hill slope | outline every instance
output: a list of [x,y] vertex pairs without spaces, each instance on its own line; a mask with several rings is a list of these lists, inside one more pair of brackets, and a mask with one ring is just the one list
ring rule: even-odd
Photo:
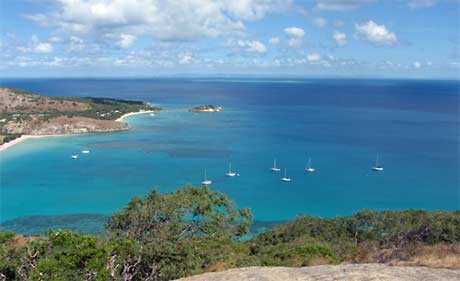
[[75,97],[49,97],[18,89],[4,88],[0,88],[0,144],[7,142],[23,134],[32,135],[70,134],[77,133],[102,132],[127,130],[129,125],[114,121],[118,118],[127,113],[145,110],[157,111],[161,109],[140,101],[129,101],[105,98]]

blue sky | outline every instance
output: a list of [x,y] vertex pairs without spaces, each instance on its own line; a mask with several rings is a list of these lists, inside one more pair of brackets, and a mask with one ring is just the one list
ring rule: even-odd
[[2,26],[0,42],[1,56],[0,70],[2,77],[79,77],[123,76],[132,77],[180,75],[259,75],[317,77],[448,78],[459,79],[460,61],[459,0],[308,0],[300,1],[278,0],[92,0],[2,0],[0,5]]

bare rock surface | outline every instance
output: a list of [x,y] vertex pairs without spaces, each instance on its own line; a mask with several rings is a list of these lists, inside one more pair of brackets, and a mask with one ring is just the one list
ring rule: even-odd
[[410,267],[392,266],[381,264],[343,264],[341,265],[322,265],[298,268],[276,267],[253,267],[232,269],[220,272],[207,273],[190,277],[178,279],[184,281],[242,281],[246,280],[255,281],[284,281],[288,280],[303,281],[451,281],[460,280],[460,270],[440,269],[421,267]]

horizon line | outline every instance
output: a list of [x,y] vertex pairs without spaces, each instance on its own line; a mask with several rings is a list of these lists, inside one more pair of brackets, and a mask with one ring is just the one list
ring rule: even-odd
[[24,79],[70,79],[145,79],[172,79],[170,78],[179,79],[230,79],[234,78],[243,79],[291,79],[306,80],[310,79],[315,80],[415,80],[438,81],[460,81],[460,75],[457,77],[395,77],[373,76],[366,76],[362,77],[358,76],[354,77],[350,76],[312,76],[294,75],[248,74],[214,74],[196,74],[198,75],[190,74],[170,74],[166,75],[146,76],[142,75],[112,75],[90,76],[79,76],[81,75],[72,76],[20,76],[0,77],[0,84],[3,80]]

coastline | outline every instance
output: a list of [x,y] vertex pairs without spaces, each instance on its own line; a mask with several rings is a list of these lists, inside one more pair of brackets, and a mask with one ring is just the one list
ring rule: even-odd
[[[76,134],[56,134],[54,135],[22,135],[22,136],[4,144],[0,145],[0,152],[4,151],[24,141],[29,139],[33,139],[51,137],[58,137],[63,136],[78,135]],[[153,113],[157,112],[152,110],[148,110],[146,111],[140,111],[127,113],[121,116],[115,120],[113,121],[119,122],[123,122],[123,119],[129,116],[130,116],[149,113]]]
[[33,139],[50,137],[67,136],[62,134],[61,135],[57,134],[59,135],[22,135],[22,136],[4,144],[0,145],[0,152],[3,151],[7,150],[7,149],[12,147],[17,144],[22,142],[28,139]]
[[140,111],[127,113],[121,116],[114,121],[121,122],[123,122],[123,119],[130,116],[143,114],[152,113],[156,113],[159,111],[149,110],[142,110]]

